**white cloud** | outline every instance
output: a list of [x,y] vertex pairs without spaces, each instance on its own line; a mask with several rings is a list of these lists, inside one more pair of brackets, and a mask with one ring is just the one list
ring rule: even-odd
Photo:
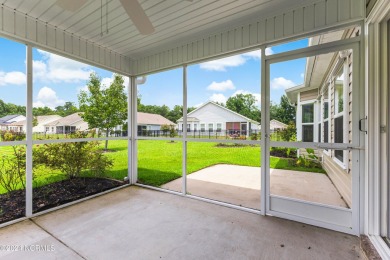
[[214,71],[226,71],[226,68],[231,67],[236,67],[242,65],[246,62],[246,59],[241,55],[236,55],[234,56],[228,57],[211,61],[200,64],[200,68],[202,69]]
[[300,74],[301,78],[304,78],[304,73],[302,73]]
[[210,96],[209,100],[215,102],[222,103],[226,103],[227,99],[227,97],[222,94],[215,94],[217,93],[213,94],[214,95]]
[[21,85],[26,84],[26,74],[25,74],[22,72],[17,71],[7,72],[0,71],[0,86],[11,85]]
[[[252,51],[242,54],[242,56],[250,58],[259,59],[261,58],[261,50],[254,50],[256,51]],[[265,50],[265,54],[268,55],[269,55],[273,54],[273,50],[270,48],[266,48]]]
[[40,50],[37,51],[42,55],[42,60],[34,60],[33,63],[34,75],[34,79],[38,79],[44,81],[58,82],[62,81],[67,82],[78,82],[88,80],[89,76],[92,71],[91,67],[88,65],[54,54]]
[[[255,59],[260,59],[261,57],[261,50],[254,50],[256,51],[251,51],[243,54],[232,56],[220,59],[210,61],[200,64],[200,68],[203,69],[213,71],[225,71],[229,67],[237,67],[242,65],[246,63],[246,61],[252,58]],[[270,48],[266,48],[265,52],[267,56],[268,55],[273,54],[273,50]]]
[[52,109],[56,107],[64,104],[66,102],[63,100],[58,98],[56,92],[52,89],[48,87],[44,87],[40,89],[37,96],[37,102],[34,102],[33,106],[36,107],[42,107],[46,106],[52,108]]
[[283,77],[280,77],[272,79],[271,84],[271,88],[276,89],[287,89],[296,86],[296,85],[293,81],[286,79]]
[[243,90],[239,90],[235,91],[232,95],[232,97],[235,96],[239,94],[250,94],[254,96],[256,100],[256,105],[260,107],[261,103],[261,95],[258,93],[253,93],[249,91]]
[[227,81],[217,82],[213,81],[207,88],[208,90],[221,91],[232,90],[236,88],[231,80],[225,80]]

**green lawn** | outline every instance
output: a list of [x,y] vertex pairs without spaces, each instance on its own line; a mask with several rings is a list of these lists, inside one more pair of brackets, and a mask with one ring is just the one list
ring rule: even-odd
[[[168,182],[181,177],[182,173],[182,142],[171,142],[167,140],[138,140],[138,174],[139,182],[154,186],[160,186]],[[261,154],[259,146],[250,146],[238,147],[234,146],[224,147],[216,147],[217,143],[201,142],[189,142],[187,149],[187,172],[190,174],[203,168],[218,164],[229,164],[260,167],[260,158]],[[113,140],[109,142],[110,152],[106,153],[107,156],[113,159],[114,163],[113,167],[107,170],[105,176],[111,178],[122,180],[127,174],[127,140]],[[40,186],[64,179],[65,175],[60,172],[41,167],[34,170],[34,186]],[[313,169],[293,167],[289,165],[288,160],[283,158],[271,157],[270,164],[270,168],[283,169],[289,169],[302,171],[325,172],[321,169]],[[0,155],[12,153],[12,147],[0,147]],[[0,194],[5,192],[0,186]],[[103,150],[104,142],[100,144]],[[88,171],[83,174],[89,176]]]

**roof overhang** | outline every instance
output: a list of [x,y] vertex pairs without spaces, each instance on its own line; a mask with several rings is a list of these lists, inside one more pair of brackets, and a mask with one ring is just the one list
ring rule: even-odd
[[[56,4],[56,0],[18,0],[12,1],[0,0],[0,36],[17,40],[35,47],[125,75],[141,75],[246,49],[255,48],[263,44],[269,44],[284,39],[307,36],[317,31],[362,21],[364,20],[365,0],[355,0],[352,6],[349,0],[330,1],[324,0],[257,0],[193,1],[162,0],[146,1],[138,0],[156,29],[155,33],[147,36],[140,34],[131,21],[118,0],[109,1],[107,12],[102,12],[100,1],[89,0],[78,10],[74,12],[66,11]],[[103,10],[107,11],[103,2]]]

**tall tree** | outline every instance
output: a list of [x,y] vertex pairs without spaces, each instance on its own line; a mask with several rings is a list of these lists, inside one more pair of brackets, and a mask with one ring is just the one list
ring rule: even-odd
[[261,115],[260,111],[256,105],[256,99],[254,95],[250,94],[238,94],[236,95],[231,97],[227,100],[226,105],[227,108],[240,114],[253,120],[260,123]]
[[52,115],[56,114],[56,112],[50,108],[46,106],[44,107],[34,107],[33,110],[33,115],[36,116],[48,115]]
[[290,104],[286,95],[282,95],[284,96],[281,96],[280,104],[277,104],[271,103],[270,108],[270,120],[275,119],[286,124],[290,124],[292,122],[295,126],[296,112],[296,108]]
[[[114,74],[114,80],[108,88],[103,88],[101,84],[101,79],[95,73],[91,73],[89,81],[87,85],[88,87],[88,91],[81,91],[78,97],[81,111],[85,112],[81,116],[88,124],[90,128],[97,128],[105,130],[107,137],[111,129],[119,125],[123,125],[127,117],[127,97],[125,91],[124,80],[121,75]],[[105,150],[108,150],[108,140],[105,141]]]
[[73,102],[64,102],[66,103],[62,106],[58,106],[55,108],[56,114],[57,114],[64,117],[70,115],[79,111],[77,107],[75,106]]

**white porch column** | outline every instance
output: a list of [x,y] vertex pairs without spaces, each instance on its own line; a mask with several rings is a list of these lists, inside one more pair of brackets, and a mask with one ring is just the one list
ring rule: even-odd
[[26,149],[26,206],[26,216],[29,217],[31,216],[33,211],[32,206],[33,193],[32,189],[33,167],[33,151],[32,153],[33,145],[33,135],[32,131],[33,125],[33,115],[32,111],[33,99],[33,78],[32,53],[32,49],[31,45],[27,45],[26,50],[26,61],[27,83],[27,93],[26,116],[27,120],[26,121],[26,138],[27,142]]

